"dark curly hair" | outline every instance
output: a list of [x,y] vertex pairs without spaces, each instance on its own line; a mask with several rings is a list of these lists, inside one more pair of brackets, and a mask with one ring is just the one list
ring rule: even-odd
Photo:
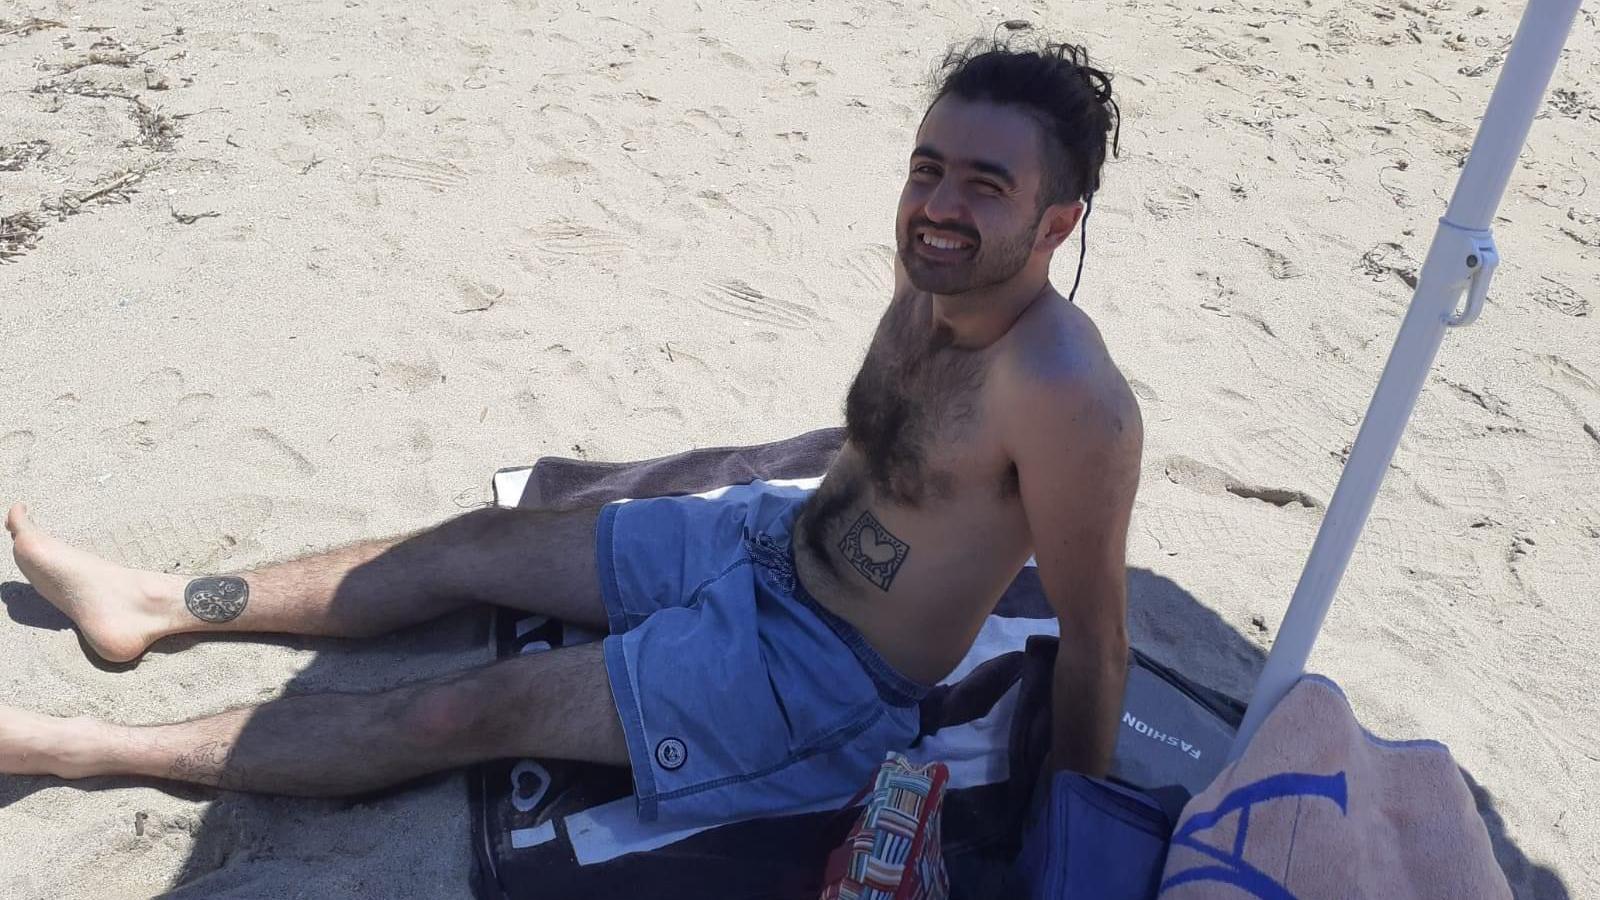
[[[1008,41],[990,37],[950,49],[936,71],[937,89],[929,109],[946,96],[1020,106],[1036,117],[1044,129],[1044,173],[1038,208],[1092,197],[1100,185],[1100,172],[1106,156],[1108,135],[1112,135],[1112,153],[1116,152],[1120,137],[1120,112],[1112,95],[1110,74],[1090,66],[1087,51],[1076,44],[1039,42],[1033,47],[1017,49]],[[1025,23],[1009,24],[1005,27],[1023,27]]]

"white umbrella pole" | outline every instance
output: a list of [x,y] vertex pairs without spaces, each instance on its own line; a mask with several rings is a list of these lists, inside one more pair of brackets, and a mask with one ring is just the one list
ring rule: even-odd
[[[1498,257],[1490,227],[1580,7],[1582,0],[1530,0],[1445,218],[1441,220],[1408,311],[1253,696],[1229,757],[1237,760],[1269,712],[1300,677],[1448,326],[1471,324],[1481,310]],[[1456,309],[1463,292],[1468,296],[1464,310]]]

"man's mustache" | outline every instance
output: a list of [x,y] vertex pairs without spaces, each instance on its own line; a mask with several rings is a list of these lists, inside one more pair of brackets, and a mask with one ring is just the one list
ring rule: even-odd
[[918,229],[927,228],[959,235],[976,245],[980,243],[980,236],[974,231],[964,227],[937,224],[925,219],[910,224],[910,234],[914,234]]

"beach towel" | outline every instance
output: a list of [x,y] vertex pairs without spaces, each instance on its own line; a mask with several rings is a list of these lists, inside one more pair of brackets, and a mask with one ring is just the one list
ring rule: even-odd
[[1162,884],[1161,900],[1237,900],[1241,898],[1320,900],[1338,898],[1448,898],[1470,900],[1512,897],[1470,792],[1446,746],[1432,741],[1388,742],[1373,737],[1357,722],[1341,689],[1323,677],[1307,676],[1297,683],[1273,711],[1237,763],[1188,803],[1173,835]]
[[[855,817],[838,812],[849,797],[829,798],[785,815],[682,830],[638,821],[626,769],[551,760],[504,760],[477,766],[470,776],[476,892],[482,898],[586,897],[689,898],[706,896],[708,883],[724,898],[816,898],[829,852],[843,842]],[[905,755],[916,766],[941,761],[950,770],[941,817],[945,861],[953,896],[996,896],[1008,881],[1049,739],[1049,699],[1058,624],[1031,565],[1008,588],[965,659],[921,704],[921,738]],[[620,498],[701,492],[754,479],[815,479],[825,471],[843,442],[843,429],[827,429],[760,446],[703,449],[640,463],[609,463],[553,458],[494,474],[496,504],[557,510],[596,505]],[[1182,677],[1136,650],[1130,662],[1128,700],[1117,748],[1115,773],[1162,800],[1173,814],[1218,772],[1244,705]],[[511,610],[498,610],[490,639],[499,658],[598,639],[598,634]]]

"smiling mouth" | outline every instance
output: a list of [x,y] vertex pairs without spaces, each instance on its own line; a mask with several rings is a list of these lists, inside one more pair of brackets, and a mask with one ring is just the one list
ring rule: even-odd
[[919,230],[916,242],[923,247],[946,253],[956,253],[971,250],[976,244],[966,239],[946,234],[937,234],[927,230]]

